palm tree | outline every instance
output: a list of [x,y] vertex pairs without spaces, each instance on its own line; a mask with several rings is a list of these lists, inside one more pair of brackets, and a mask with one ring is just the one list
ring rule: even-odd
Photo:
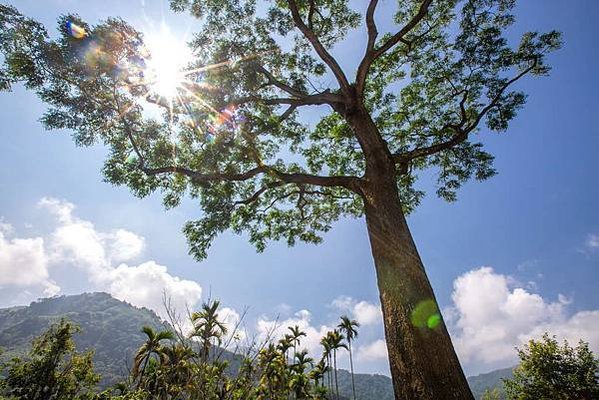
[[161,353],[161,365],[168,376],[168,384],[171,389],[170,392],[174,394],[176,399],[176,394],[186,389],[190,383],[193,377],[193,373],[191,361],[195,354],[190,347],[178,343],[170,346],[163,346]]
[[336,398],[339,399],[338,375],[337,372],[337,350],[341,348],[347,349],[347,346],[344,342],[344,337],[337,329],[327,333],[326,338],[332,352],[333,357],[333,371],[335,384],[335,388]]
[[170,340],[174,339],[173,333],[169,331],[159,331],[157,332],[149,326],[143,326],[141,331],[146,334],[147,338],[138,350],[134,359],[132,374],[134,380],[140,377],[137,386],[139,388],[142,382],[144,373],[150,359],[154,354],[161,358],[161,353],[162,347],[161,342],[164,340]]
[[189,337],[198,337],[202,343],[202,357],[204,362],[208,361],[209,352],[212,345],[212,340],[216,340],[216,344],[220,345],[223,336],[227,335],[227,329],[224,323],[219,320],[218,310],[220,306],[220,302],[217,300],[202,304],[202,309],[192,313],[191,318],[193,325],[193,331]]
[[331,363],[332,350],[328,334],[321,339],[320,343],[323,347],[323,353],[321,361],[326,365],[325,371],[327,374],[327,384],[329,392],[333,394],[333,388],[332,381],[333,383],[332,374],[332,361]]
[[312,365],[313,359],[308,356],[308,351],[305,349],[295,354],[295,361],[291,368],[293,374],[289,382],[290,388],[295,395],[295,399],[299,400],[308,398],[310,389],[310,381],[305,372],[308,366]]
[[297,325],[296,325],[292,327],[288,327],[291,333],[291,341],[293,345],[294,351],[293,357],[295,358],[297,353],[297,346],[300,344],[302,335],[304,338],[306,335],[306,333],[300,330],[299,326]]
[[292,336],[288,334],[285,334],[278,342],[277,348],[284,356],[286,364],[287,363],[289,363],[288,356],[288,350],[293,346],[292,343]]
[[315,387],[319,387],[320,380],[324,378],[325,374],[328,370],[324,358],[323,358],[316,364],[312,370],[311,370],[309,375],[311,379],[313,379],[315,383]]
[[295,355],[295,363],[293,363],[292,368],[295,372],[305,372],[307,367],[311,365],[314,361],[314,359],[313,358],[308,356],[308,350],[304,349]]
[[353,399],[356,400],[356,396],[354,376],[353,362],[352,353],[352,342],[358,335],[357,329],[360,325],[356,320],[350,320],[348,316],[344,315],[345,316],[341,316],[341,322],[338,326],[339,330],[344,333],[348,346],[349,355],[350,361],[350,369],[351,373],[352,387]]

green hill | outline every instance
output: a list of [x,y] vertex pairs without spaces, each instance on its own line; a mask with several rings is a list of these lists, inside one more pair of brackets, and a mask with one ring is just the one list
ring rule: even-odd
[[0,347],[5,349],[3,359],[16,355],[24,354],[29,347],[32,339],[42,333],[53,322],[65,317],[78,324],[82,328],[82,333],[74,337],[78,350],[95,349],[94,362],[97,370],[102,376],[101,386],[111,385],[124,376],[135,352],[144,340],[144,335],[140,331],[142,326],[147,325],[156,328],[165,327],[160,319],[150,310],[143,308],[137,308],[127,303],[118,300],[105,293],[88,293],[79,295],[55,297],[34,302],[29,306],[0,309]]
[[475,376],[469,377],[468,381],[475,398],[480,399],[487,389],[499,388],[503,400],[505,398],[503,388],[503,383],[502,379],[513,377],[513,367],[497,370]]
[[[145,308],[138,308],[116,299],[105,293],[86,293],[81,295],[63,296],[40,300],[28,306],[0,309],[0,346],[5,350],[1,358],[5,360],[12,356],[25,354],[34,338],[48,328],[51,323],[65,317],[78,324],[82,329],[82,333],[75,336],[76,348],[81,351],[89,349],[95,350],[94,362],[97,372],[102,375],[101,387],[105,387],[117,382],[128,373],[128,368],[135,353],[144,340],[144,335],[140,331],[142,326],[147,325],[157,329],[166,326],[154,312]],[[358,400],[393,400],[393,391],[391,379],[385,375],[355,374],[355,381]],[[486,388],[496,386],[502,378],[507,376],[507,369],[493,372],[469,378],[471,386],[478,399]],[[351,377],[349,371],[339,370],[338,374],[340,393],[344,398],[351,398]],[[232,360],[235,356],[226,352],[224,358]]]

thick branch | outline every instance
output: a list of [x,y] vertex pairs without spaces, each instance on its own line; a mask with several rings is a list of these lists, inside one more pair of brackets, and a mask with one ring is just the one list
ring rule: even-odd
[[228,104],[240,105],[250,103],[260,103],[270,105],[288,105],[296,107],[314,105],[332,105],[340,103],[340,97],[328,91],[326,91],[321,93],[306,95],[305,94],[300,97],[278,98],[265,98],[258,96],[246,96],[230,100]]
[[202,173],[182,167],[174,166],[169,166],[158,168],[151,168],[141,167],[142,171],[149,175],[157,175],[165,173],[179,173],[189,177],[194,181],[200,183],[204,183],[228,181],[244,181],[252,178],[260,174],[268,174],[276,178],[283,183],[306,184],[325,187],[333,187],[337,186],[346,188],[353,191],[357,191],[360,178],[353,176],[322,176],[303,173],[286,173],[269,166],[262,165],[241,173]]
[[141,167],[142,171],[147,174],[152,176],[167,173],[178,173],[187,176],[196,182],[201,183],[205,183],[225,181],[244,181],[267,171],[266,166],[261,166],[254,168],[242,173],[202,173],[182,167],[174,166],[165,166],[167,167],[153,168]]
[[374,48],[374,43],[370,44],[371,39],[376,41],[376,26],[374,23],[374,13],[377,1],[371,0],[367,13],[367,24],[369,35],[369,43],[366,53],[359,66],[356,78],[356,87],[359,94],[363,92],[365,83],[371,66],[376,59],[400,42],[405,41],[404,37],[419,24],[422,19],[428,14],[428,10],[433,0],[423,0],[416,15],[399,31],[378,48]]
[[295,0],[287,0],[295,24],[312,45],[316,52],[323,61],[331,70],[335,76],[342,90],[347,94],[350,90],[350,85],[348,80],[340,66],[337,62],[322,44],[314,32],[303,21],[298,8],[297,4]]
[[287,183],[306,184],[324,187],[337,187],[335,186],[344,187],[355,192],[357,191],[360,178],[353,176],[321,176],[302,173],[284,173],[271,168],[269,168],[269,171],[280,180]]
[[368,33],[367,54],[371,52],[374,48],[378,34],[378,30],[374,18],[375,11],[379,0],[370,0],[366,15],[366,24]]

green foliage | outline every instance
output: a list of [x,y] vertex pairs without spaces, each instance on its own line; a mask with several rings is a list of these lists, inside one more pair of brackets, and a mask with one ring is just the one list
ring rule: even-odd
[[574,349],[565,342],[561,347],[555,338],[545,334],[541,340],[531,340],[525,348],[517,350],[521,363],[514,371],[514,377],[505,381],[506,392],[510,399],[526,400],[577,399],[599,399],[599,360],[589,348],[588,343],[581,341]]
[[[150,393],[143,389],[135,390],[135,382],[127,380],[127,371],[132,367],[136,352],[142,348],[148,336],[139,329],[150,324],[153,332],[163,331],[165,327],[155,315],[146,309],[139,309],[114,299],[102,293],[66,296],[38,301],[27,307],[0,309],[0,345],[6,349],[0,352],[0,357],[5,360],[18,356],[27,360],[28,344],[35,336],[40,335],[54,323],[59,323],[62,315],[83,328],[73,338],[78,349],[94,349],[94,370],[101,374],[100,389],[113,388],[99,394],[98,400],[145,400],[151,398]],[[278,351],[285,356],[290,373],[288,380],[292,391],[306,384],[306,374],[313,396],[325,396],[330,389],[328,376],[331,371],[326,358],[312,361],[300,351],[293,351],[293,336],[301,340],[303,331],[290,326],[289,333],[276,343]],[[189,373],[188,364],[194,362],[202,352],[201,346],[193,351],[189,346],[180,344],[178,340],[161,340],[160,352],[162,356],[151,356],[168,367],[150,381],[156,386],[168,381],[171,388],[178,387],[180,391],[192,377]],[[235,356],[221,349],[212,348],[211,359],[229,363],[226,376],[235,376],[235,382],[228,381],[232,399],[245,399],[246,389],[251,386],[259,372],[250,358],[243,359],[243,355]],[[394,399],[391,379],[382,375],[355,374],[356,400],[390,400]],[[512,377],[512,368],[468,378],[476,398],[481,398],[487,390],[492,397],[497,391],[501,395],[500,399],[504,399],[501,378]],[[338,369],[337,376],[341,398],[352,398],[352,373]],[[354,330],[353,337],[358,333],[355,324],[351,324]],[[119,380],[125,384],[114,386]],[[304,370],[299,376],[295,373]],[[202,312],[204,307],[197,311]]]
[[499,389],[497,388],[493,388],[495,389],[487,389],[484,393],[481,400],[502,400],[502,396]]
[[[100,377],[93,372],[92,351],[81,354],[76,352],[72,335],[80,330],[73,323],[64,320],[52,325],[34,341],[28,356],[24,358],[16,357],[7,363],[0,374],[6,377],[0,381],[0,394],[12,399],[43,400],[57,399],[92,400],[134,400],[194,398],[203,400],[238,399],[271,400],[282,399],[328,399],[333,387],[325,387],[322,379],[326,370],[324,358],[317,365],[305,350],[296,350],[305,334],[297,326],[289,328],[290,334],[275,342],[254,343],[247,353],[235,356],[241,360],[235,373],[229,369],[230,360],[220,356],[226,352],[213,346],[217,337],[223,338],[228,332],[232,334],[237,327],[227,327],[219,317],[219,301],[209,301],[191,316],[195,328],[188,337],[173,328],[160,330],[147,326],[140,328],[145,340],[141,342],[133,360],[131,373],[119,383],[99,393],[95,389]],[[338,349],[346,348],[343,337],[338,331],[328,332],[325,339],[330,346],[334,358]],[[31,306],[48,312],[53,302],[64,309],[64,298],[35,303]],[[206,356],[205,342],[211,343],[210,356]],[[100,300],[105,300],[104,295],[94,295]],[[81,298],[85,302],[87,296],[72,296]],[[292,358],[287,353],[293,348]],[[28,308],[19,308],[19,313]]]
[[75,352],[75,346],[71,336],[79,330],[71,323],[63,320],[57,324],[53,325],[41,336],[36,339],[26,359],[15,357],[5,366],[6,376],[2,381],[2,390],[5,395],[18,399],[39,400],[84,400],[91,399],[95,396],[93,391],[100,377],[94,373],[92,363],[93,352],[81,354]]
[[[0,70],[0,90],[22,81],[50,107],[41,120],[50,129],[71,129],[77,145],[103,144],[110,150],[103,171],[107,182],[127,186],[140,198],[156,191],[162,192],[165,207],[176,207],[185,195],[195,200],[205,212],[200,220],[188,222],[184,229],[193,255],[202,259],[215,236],[228,229],[246,234],[259,251],[271,240],[285,240],[290,246],[299,241],[317,243],[341,216],[362,216],[370,180],[384,178],[399,191],[403,209],[408,212],[415,208],[424,194],[417,186],[418,172],[433,167],[437,172],[437,195],[455,201],[458,188],[471,177],[481,181],[494,175],[493,156],[485,151],[475,134],[485,125],[489,130],[503,132],[525,102],[525,94],[511,88],[523,75],[547,75],[546,54],[560,47],[560,33],[526,32],[516,47],[509,45],[505,32],[512,27],[514,0],[410,1],[396,2],[394,31],[379,34],[371,14],[353,8],[348,0],[289,1],[171,0],[171,9],[198,17],[200,29],[193,39],[194,60],[173,104],[155,93],[144,77],[144,62],[149,58],[141,34],[124,21],[113,18],[92,26],[73,14],[59,17],[59,36],[53,40],[42,25],[19,14],[13,7],[0,5],[0,49],[6,58]],[[346,75],[329,51],[363,23],[367,23],[369,44],[354,80]],[[325,105],[329,108],[316,123],[306,125],[302,109]],[[71,21],[85,30],[84,37],[73,37],[64,26]],[[162,118],[148,118],[144,111],[151,105],[163,111]],[[232,122],[213,127],[224,111],[235,116]]]
[[156,330],[164,329],[162,321],[150,310],[137,308],[115,299],[104,293],[95,293],[73,296],[64,296],[37,301],[26,307],[0,309],[0,345],[8,350],[0,356],[0,360],[7,360],[14,356],[23,357],[28,353],[32,340],[64,317],[81,327],[81,332],[73,337],[77,348],[85,350],[93,349],[95,370],[101,375],[100,387],[105,388],[121,380],[131,366],[131,360],[145,339],[140,327],[146,325]]

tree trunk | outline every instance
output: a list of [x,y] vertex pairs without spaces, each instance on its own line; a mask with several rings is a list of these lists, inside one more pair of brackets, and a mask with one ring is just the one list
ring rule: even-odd
[[437,305],[433,291],[403,214],[394,175],[387,172],[377,175],[372,173],[364,192],[365,213],[371,248],[375,264],[378,286],[384,319],[385,333],[396,400],[474,399],[472,395]]
[[335,385],[336,399],[339,400],[339,395],[338,376],[337,365],[336,354],[336,350],[333,350],[333,354],[334,370]]
[[351,340],[348,340],[349,353],[350,363],[351,378],[352,384],[352,388],[353,400],[357,400],[356,399],[355,382],[354,375],[353,361],[352,352]]

